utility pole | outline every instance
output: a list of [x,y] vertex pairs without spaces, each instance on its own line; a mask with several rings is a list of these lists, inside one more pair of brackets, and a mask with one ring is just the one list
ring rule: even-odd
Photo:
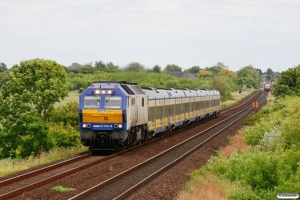
[[271,92],[272,94],[273,86],[273,77],[275,73],[274,72],[270,75],[271,77],[270,81],[271,85]]

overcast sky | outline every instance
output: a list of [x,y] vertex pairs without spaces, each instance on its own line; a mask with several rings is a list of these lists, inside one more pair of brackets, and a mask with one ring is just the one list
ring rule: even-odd
[[19,64],[23,60],[27,60],[37,58],[50,59],[68,67],[74,62],[82,64],[98,61],[111,62],[118,66],[123,67],[132,62],[138,62],[148,68],[158,65],[164,68],[168,64],[175,64],[185,69],[195,66],[202,68],[214,66],[217,62],[222,62],[231,70],[236,71],[245,66],[250,65],[265,72],[269,67],[275,71],[284,71],[300,64],[300,0],[251,0],[246,1],[236,0],[108,0],[86,0],[82,1],[68,0],[0,0],[0,62],[4,62],[9,68],[15,64]]

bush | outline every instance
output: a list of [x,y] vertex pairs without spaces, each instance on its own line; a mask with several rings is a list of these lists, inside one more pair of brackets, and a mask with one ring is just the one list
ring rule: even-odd
[[262,198],[261,198],[254,193],[251,189],[247,190],[243,190],[241,191],[235,190],[231,193],[230,198],[230,199],[237,200],[262,200]]
[[[279,184],[279,180],[282,176],[282,173],[284,173],[284,175],[291,174],[291,168],[280,159],[282,158],[272,152],[263,152],[255,150],[251,152],[246,152],[234,153],[228,160],[224,160],[220,162],[209,162],[210,167],[207,168],[214,172],[227,178],[231,181],[237,182],[243,185],[248,185],[254,190],[266,190],[275,189],[273,188]],[[285,169],[285,173],[281,171]],[[219,164],[222,163],[222,166]]]
[[68,147],[79,146],[80,144],[79,132],[78,132],[77,128],[75,128],[69,125],[70,124],[65,125],[62,123],[50,123],[50,134],[51,138],[53,138],[55,145],[55,147]]
[[258,146],[257,147],[262,151],[268,151],[273,152],[277,150],[279,150],[284,146],[285,142],[285,140],[281,133],[282,132],[277,129],[279,128],[275,128],[269,131],[270,132],[265,132],[265,133],[262,138],[259,142]]
[[270,112],[270,110],[268,109],[263,109],[261,110],[254,115],[252,115],[246,118],[245,122],[244,120],[244,125],[247,126],[252,126],[259,122],[260,122],[260,121],[262,118],[267,116]]
[[79,119],[78,110],[79,106],[77,102],[70,102],[66,104],[66,105],[55,108],[54,109],[50,114],[49,122],[62,123],[65,125],[70,124],[73,128],[77,128],[78,127]]
[[[272,107],[263,110],[256,115],[247,119],[247,123],[252,125],[244,134],[247,143],[253,146],[249,152],[238,152],[231,155],[227,160],[221,157],[214,157],[209,160],[204,169],[216,174],[222,178],[226,178],[235,183],[240,184],[246,188],[239,191],[233,191],[231,195],[231,199],[273,199],[278,192],[289,191],[298,191],[300,187],[300,126],[299,122],[300,114],[300,97],[288,97],[276,101]],[[250,189],[246,189],[249,185]]]
[[50,130],[50,135],[55,144],[56,147],[67,147],[78,146],[80,143],[78,127],[79,120],[78,113],[78,103],[76,102],[70,102],[63,106],[61,106],[56,108],[51,112],[49,120]]

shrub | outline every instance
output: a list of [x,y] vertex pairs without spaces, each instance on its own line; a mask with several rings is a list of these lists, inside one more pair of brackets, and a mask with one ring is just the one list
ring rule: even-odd
[[72,127],[77,128],[78,126],[79,120],[78,109],[79,107],[77,102],[70,102],[66,104],[66,105],[55,108],[54,109],[50,114],[50,118],[49,120],[50,122],[61,123],[62,121],[63,125],[65,125],[70,124]]
[[79,146],[80,144],[79,132],[78,132],[77,128],[75,128],[70,125],[69,124],[65,125],[62,123],[50,123],[50,134],[51,138],[53,138],[56,147],[66,147]]
[[[228,160],[224,161],[219,160],[218,164],[214,163],[214,166],[208,168],[221,175],[221,174],[230,180],[238,182],[244,185],[249,185],[253,189],[265,189],[263,190],[272,189],[278,185],[278,181],[277,170],[279,165],[283,165],[286,167],[284,163],[279,161],[279,157],[270,152],[251,151],[253,152],[246,152],[234,153]],[[219,166],[221,162],[223,167]]]
[[282,138],[281,131],[278,130],[278,128],[275,128],[271,130],[267,132],[266,131],[262,138],[259,142],[258,146],[257,147],[262,151],[274,151],[279,149],[283,147],[285,142],[285,140],[283,136]]

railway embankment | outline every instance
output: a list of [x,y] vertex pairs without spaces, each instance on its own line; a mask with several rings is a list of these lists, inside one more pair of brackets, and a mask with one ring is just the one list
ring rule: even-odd
[[203,166],[199,169],[189,174],[189,180],[185,187],[178,197],[177,200],[195,199],[277,199],[277,195],[288,191],[296,195],[299,194],[300,182],[300,169],[299,165],[300,157],[300,152],[299,148],[300,143],[299,130],[300,101],[299,97],[288,97],[278,100],[274,104],[274,98],[269,94],[266,107],[245,120],[243,128],[238,131],[235,135],[229,138],[229,145],[219,150],[218,155],[213,157]]

